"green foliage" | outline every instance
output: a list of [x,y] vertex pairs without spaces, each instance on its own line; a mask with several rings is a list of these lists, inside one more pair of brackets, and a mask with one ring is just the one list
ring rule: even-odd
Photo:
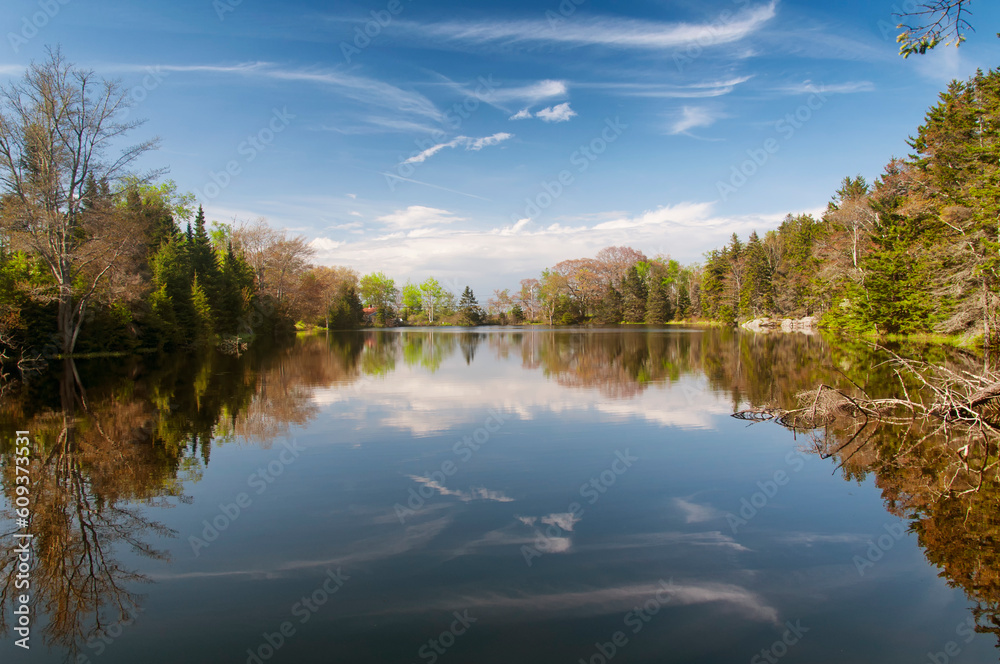
[[459,324],[465,326],[476,326],[481,324],[485,316],[471,288],[466,286],[461,297],[458,304],[459,312]]
[[191,286],[191,297],[193,316],[193,323],[192,330],[195,342],[201,344],[211,341],[213,330],[213,316],[209,298],[204,288],[200,282],[197,273],[193,279]]
[[361,326],[364,314],[362,303],[353,285],[344,284],[334,295],[329,310],[329,328],[335,330],[344,330],[355,329]]
[[398,293],[394,280],[388,277],[383,272],[377,272],[361,277],[359,284],[361,298],[366,306],[375,308],[375,323],[379,326],[384,326],[392,322],[395,316],[395,300]]
[[[623,321],[627,323],[643,323],[646,315],[646,303],[648,296],[648,289],[638,266],[634,264],[627,272],[622,282],[622,301]],[[642,271],[648,273],[648,264]]]
[[604,324],[612,324],[616,325],[621,323],[623,319],[623,300],[621,295],[617,289],[609,285],[599,303],[595,319],[596,322]]

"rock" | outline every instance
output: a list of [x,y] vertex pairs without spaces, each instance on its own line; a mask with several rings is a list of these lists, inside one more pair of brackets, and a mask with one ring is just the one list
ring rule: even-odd
[[741,326],[748,330],[759,333],[764,333],[774,331],[780,331],[785,333],[792,332],[797,332],[809,334],[813,333],[818,323],[818,319],[814,316],[810,316],[799,319],[787,319],[759,318],[743,323]]

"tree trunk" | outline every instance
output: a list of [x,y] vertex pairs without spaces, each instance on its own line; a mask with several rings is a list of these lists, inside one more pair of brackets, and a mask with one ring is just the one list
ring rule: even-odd
[[73,320],[73,309],[74,309],[72,292],[68,284],[63,284],[60,288],[58,302],[58,312],[57,316],[58,326],[58,333],[61,343],[61,351],[62,355],[67,356],[72,353],[75,345],[75,338]]

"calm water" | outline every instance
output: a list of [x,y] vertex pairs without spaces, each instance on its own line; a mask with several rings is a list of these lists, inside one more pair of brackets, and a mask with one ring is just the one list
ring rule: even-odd
[[1000,492],[995,472],[972,483],[948,443],[901,431],[799,437],[772,422],[750,426],[730,414],[747,404],[793,404],[795,394],[823,383],[889,389],[891,378],[864,349],[832,348],[816,336],[756,336],[720,330],[553,331],[484,329],[365,332],[299,339],[292,347],[237,359],[218,355],[156,363],[149,359],[59,367],[2,401],[4,532],[19,531],[10,508],[16,487],[12,431],[30,430],[33,552],[30,652],[14,646],[14,539],[3,536],[3,662],[607,662],[997,662]]

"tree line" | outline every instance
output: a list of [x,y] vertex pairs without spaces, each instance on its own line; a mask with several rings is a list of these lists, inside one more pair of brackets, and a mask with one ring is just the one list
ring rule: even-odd
[[565,260],[520,283],[519,290],[496,290],[482,307],[469,286],[460,294],[433,278],[401,285],[381,271],[362,276],[351,268],[314,266],[308,240],[268,226],[264,220],[206,223],[204,212],[159,173],[134,174],[130,168],[157,143],[151,139],[112,153],[142,122],[126,119],[130,98],[122,87],[72,65],[55,49],[44,63],[30,65],[22,80],[0,87],[0,354],[21,361],[71,354],[216,345],[239,353],[252,338],[271,338],[306,324],[345,330],[363,325],[590,324],[662,324],[676,320],[704,319],[732,324],[760,316],[818,316],[825,326],[854,334],[950,333],[996,344],[1000,295],[1000,72],[979,72],[967,81],[950,83],[909,142],[913,152],[907,159],[892,159],[873,185],[860,176],[845,178],[822,216],[788,216],[777,229],[743,239],[734,234],[726,246],[707,252],[701,262],[685,266],[665,255],[651,258],[630,247],[606,247],[593,257]]
[[873,184],[860,175],[844,178],[822,216],[789,215],[778,228],[742,239],[735,233],[726,246],[706,252],[702,263],[682,267],[668,257],[649,259],[634,249],[614,247],[603,250],[595,258],[564,261],[521,283],[521,290],[513,299],[507,291],[497,294],[498,310],[507,311],[507,302],[516,301],[534,318],[551,323],[660,323],[673,319],[699,318],[733,324],[759,317],[818,317],[825,327],[852,334],[889,335],[939,334],[959,336],[996,346],[1000,335],[1000,71],[992,70],[949,85],[908,142],[914,152],[905,159],[893,158]]

